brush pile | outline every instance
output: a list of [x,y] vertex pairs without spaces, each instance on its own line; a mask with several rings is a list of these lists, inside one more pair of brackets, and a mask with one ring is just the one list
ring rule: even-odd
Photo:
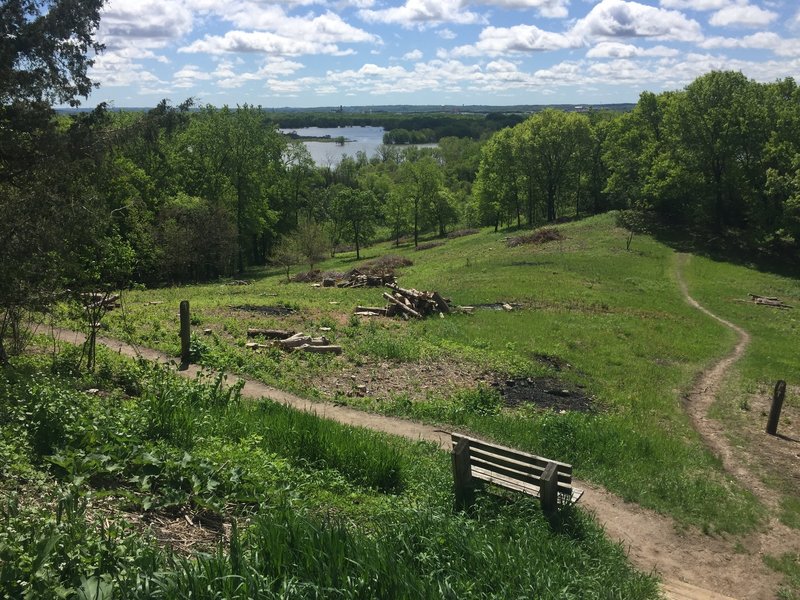
[[[396,278],[392,271],[377,274],[363,272],[357,269],[353,269],[346,275],[346,279],[337,282],[336,286],[340,288],[380,287],[387,284],[396,282]],[[325,280],[322,285],[329,288],[325,284]]]
[[420,291],[413,289],[403,289],[393,282],[384,284],[393,292],[384,292],[383,297],[390,302],[384,307],[369,307],[357,306],[354,314],[364,316],[400,316],[406,320],[411,317],[421,319],[437,313],[442,316],[451,312],[448,301],[435,291]]

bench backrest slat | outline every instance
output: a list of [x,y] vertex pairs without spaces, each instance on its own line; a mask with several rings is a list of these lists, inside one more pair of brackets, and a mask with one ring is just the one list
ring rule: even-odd
[[538,467],[543,470],[551,461],[557,465],[560,479],[562,473],[571,476],[572,472],[572,466],[566,463],[555,461],[500,445],[491,444],[481,440],[459,434],[453,433],[451,434],[453,445],[457,444],[459,440],[464,439],[468,440],[470,449],[480,450],[484,450],[489,453],[511,459]]

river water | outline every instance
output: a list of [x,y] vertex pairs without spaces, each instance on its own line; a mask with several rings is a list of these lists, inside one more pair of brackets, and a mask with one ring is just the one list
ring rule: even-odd
[[[299,136],[320,137],[328,135],[334,139],[341,136],[347,140],[343,147],[334,142],[309,141],[303,142],[317,165],[335,167],[341,160],[343,155],[354,157],[360,151],[365,152],[368,158],[372,158],[376,153],[378,148],[383,142],[384,129],[380,127],[366,126],[354,126],[350,127],[327,128],[311,127],[292,129],[280,129],[284,133],[296,132]],[[424,144],[419,147],[435,147],[435,144]]]

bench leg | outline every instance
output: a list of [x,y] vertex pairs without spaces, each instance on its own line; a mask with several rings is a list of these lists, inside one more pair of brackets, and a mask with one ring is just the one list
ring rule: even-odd
[[469,445],[467,440],[461,439],[457,444],[452,453],[452,463],[454,483],[455,499],[455,508],[457,511],[469,509],[474,503],[474,485],[471,472]]
[[540,496],[541,504],[543,512],[548,515],[552,514],[557,510],[558,496],[558,474],[557,465],[550,461],[545,468],[541,477]]

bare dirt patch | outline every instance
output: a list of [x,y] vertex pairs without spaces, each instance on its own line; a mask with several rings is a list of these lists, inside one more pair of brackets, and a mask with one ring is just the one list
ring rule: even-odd
[[349,364],[343,369],[334,374],[326,375],[312,383],[326,398],[334,398],[339,394],[350,396],[368,396],[378,399],[387,399],[404,395],[413,401],[423,399],[430,395],[446,395],[460,388],[472,388],[487,380],[488,376],[475,366],[451,360],[436,360],[424,364],[410,363],[399,363],[388,361],[370,361],[360,365]]
[[270,316],[288,316],[297,312],[295,309],[281,305],[256,305],[244,304],[246,305],[230,306],[233,310],[249,312]]
[[543,377],[539,378],[513,378],[493,382],[493,386],[498,389],[506,405],[511,407],[515,407],[527,404],[556,411],[596,412],[597,408],[593,398],[589,396],[580,387],[555,378]]

